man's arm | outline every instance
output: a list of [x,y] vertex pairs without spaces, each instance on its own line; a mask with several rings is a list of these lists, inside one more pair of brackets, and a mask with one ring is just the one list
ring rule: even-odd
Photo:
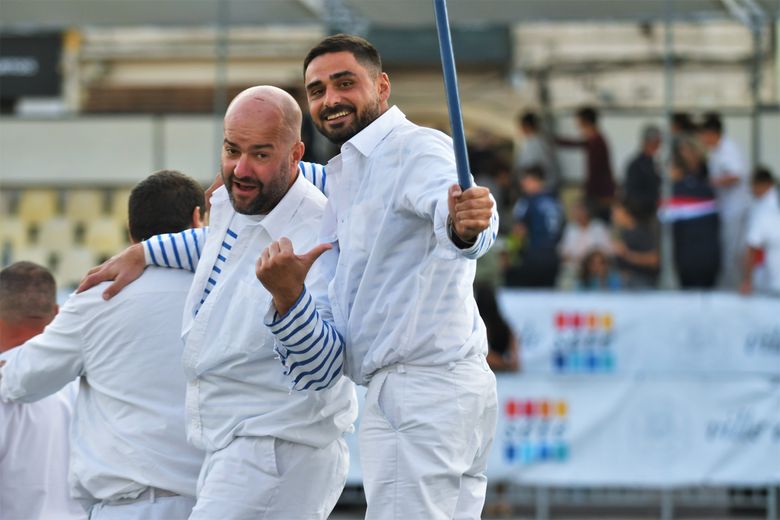
[[104,281],[110,281],[114,282],[103,292],[103,298],[107,300],[118,294],[121,290],[141,275],[147,266],[151,265],[184,269],[194,272],[197,267],[207,235],[208,228],[195,228],[172,234],[157,235],[145,241],[130,246],[122,252],[100,265],[90,270],[80,284],[76,292],[80,293],[89,289]]
[[81,375],[84,369],[83,354],[84,343],[82,338],[83,322],[81,315],[72,301],[73,297],[63,307],[55,318],[40,335],[34,337],[21,346],[10,351],[6,365],[0,368],[0,399],[25,402],[36,401],[54,393]]
[[[285,369],[285,374],[291,378],[293,390],[321,390],[332,386],[343,372],[345,341],[332,323],[327,296],[328,273],[335,265],[339,254],[332,244],[320,244],[304,255],[295,255],[290,240],[283,238],[265,248],[257,263],[256,275],[273,296],[274,308],[266,315],[265,323],[274,335],[277,343],[275,349]],[[312,290],[317,299],[307,289],[304,280],[312,284]],[[315,267],[311,268],[317,258],[321,259]]]

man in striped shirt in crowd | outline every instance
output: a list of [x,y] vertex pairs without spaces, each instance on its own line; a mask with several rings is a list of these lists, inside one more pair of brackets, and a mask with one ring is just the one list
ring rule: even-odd
[[225,116],[221,168],[223,184],[212,191],[209,233],[194,230],[157,236],[123,252],[84,280],[82,288],[107,279],[117,280],[105,293],[110,298],[149,264],[194,270],[195,276],[186,301],[182,329],[186,344],[182,360],[188,383],[186,401],[188,441],[207,450],[191,520],[276,518],[326,519],[345,485],[349,457],[343,435],[355,420],[357,412],[354,385],[344,378],[320,392],[290,394],[288,381],[274,358],[273,337],[256,313],[271,306],[271,295],[255,278],[255,262],[264,247],[286,235],[305,247],[314,247],[325,203],[325,196],[299,172],[304,172],[324,191],[326,178],[322,169],[300,161],[305,147],[300,139],[302,114],[292,96],[275,87],[261,86],[245,90],[232,101]]
[[[496,427],[496,381],[486,362],[487,338],[472,292],[476,258],[485,253],[494,241],[499,219],[488,189],[477,187],[459,190],[451,141],[445,134],[412,124],[397,107],[389,107],[390,83],[375,47],[361,38],[339,34],[325,39],[310,51],[304,62],[305,86],[312,118],[320,132],[342,149],[328,164],[329,194],[319,244],[313,249],[289,236],[268,246],[258,263],[258,277],[272,294],[276,313],[270,312],[266,320],[281,345],[277,348],[296,391],[324,389],[343,380],[342,373],[368,388],[361,419],[359,440],[368,519],[423,519],[480,518],[486,490],[486,462]],[[297,256],[292,247],[309,253]],[[315,256],[320,258],[309,275]]]

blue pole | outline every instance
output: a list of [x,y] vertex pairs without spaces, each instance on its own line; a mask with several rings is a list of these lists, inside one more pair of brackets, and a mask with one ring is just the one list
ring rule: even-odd
[[472,184],[460,103],[456,71],[446,4],[446,0],[434,0],[434,10],[436,22],[447,100],[459,184],[462,190],[470,188]]

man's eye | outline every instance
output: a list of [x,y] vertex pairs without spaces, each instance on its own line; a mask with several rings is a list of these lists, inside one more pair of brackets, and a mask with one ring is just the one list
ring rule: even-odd
[[352,82],[353,81],[348,80],[340,82],[339,86],[343,88],[351,87],[350,86],[354,83]]

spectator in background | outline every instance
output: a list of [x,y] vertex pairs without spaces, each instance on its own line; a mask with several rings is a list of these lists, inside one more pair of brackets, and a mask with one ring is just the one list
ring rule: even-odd
[[562,262],[562,272],[559,278],[560,286],[566,288],[574,286],[583,260],[592,250],[599,250],[607,255],[611,254],[611,242],[610,231],[603,222],[592,218],[591,212],[584,200],[580,199],[574,203],[571,209],[571,217],[566,224],[560,246],[559,251]]
[[554,195],[545,190],[544,172],[540,166],[532,166],[522,172],[521,185],[524,195],[515,206],[513,236],[517,241],[522,243],[518,264],[510,266],[506,275],[506,285],[529,287],[554,287],[559,265],[557,246],[560,239],[563,223],[563,213],[559,202]]
[[[62,391],[33,403],[12,403],[0,402],[0,518],[10,520],[85,520],[88,514],[69,494],[68,477],[70,450],[68,436],[76,390],[76,386],[72,385]],[[0,271],[0,359],[0,363],[13,356],[26,341],[40,334],[54,318],[58,311],[55,279],[46,268],[30,262],[17,262]]]
[[[752,190],[756,202],[753,209],[747,232],[747,249],[743,274],[740,290],[744,294],[751,294],[754,290],[780,296],[780,202],[776,184],[771,173],[767,168],[759,167],[754,173],[752,179]],[[765,271],[758,284],[754,282],[753,272],[762,263]]]
[[516,155],[515,166],[517,172],[521,172],[532,166],[541,166],[545,174],[545,189],[551,193],[557,193],[561,185],[560,170],[557,159],[546,135],[542,132],[539,118],[534,112],[526,112],[518,117],[517,122],[523,141],[521,148]]
[[594,215],[604,221],[609,223],[611,207],[615,194],[615,183],[611,165],[609,147],[598,126],[598,113],[592,107],[584,107],[577,111],[576,117],[582,139],[570,139],[557,137],[555,141],[559,145],[569,147],[579,147],[585,150],[587,163],[585,185],[585,197],[587,202],[593,209]]
[[657,227],[653,221],[638,219],[623,202],[619,201],[614,204],[612,218],[619,238],[613,244],[613,249],[621,280],[621,286],[630,289],[648,289],[657,287],[660,264],[659,243]]
[[486,326],[488,342],[488,350],[487,361],[491,369],[495,372],[518,371],[520,366],[517,339],[502,315],[493,289],[485,286],[475,287],[475,297],[479,312]]
[[624,201],[640,219],[646,219],[656,216],[661,187],[661,180],[655,158],[661,146],[662,140],[660,129],[653,125],[648,125],[642,130],[640,150],[628,165],[623,190]]
[[750,201],[747,168],[742,154],[734,141],[725,135],[720,115],[716,113],[708,113],[705,118],[700,130],[700,138],[709,151],[708,166],[710,180],[716,192],[721,218],[721,235],[722,259],[720,286],[729,289],[736,289],[740,281],[740,271],[744,249],[744,239]]
[[685,136],[678,141],[678,158],[673,160],[670,170],[670,175],[673,183],[672,198],[664,207],[663,218],[672,222],[674,261],[680,285],[683,289],[696,288],[711,288],[715,285],[720,267],[720,225],[714,191],[707,179],[706,163],[701,149],[693,137]]
[[512,211],[519,194],[519,188],[514,176],[509,162],[498,158],[493,158],[492,165],[485,173],[475,174],[475,184],[488,188],[496,201],[499,218],[499,235],[505,235],[511,232],[512,224]]
[[681,139],[687,137],[694,137],[696,133],[696,127],[689,113],[685,112],[676,112],[671,115],[670,121],[671,147],[671,160],[679,160],[678,146]]
[[612,269],[609,258],[601,249],[595,249],[588,252],[582,259],[580,263],[578,277],[578,289],[586,291],[596,290],[607,291],[615,291],[620,289],[621,285],[620,276]]

